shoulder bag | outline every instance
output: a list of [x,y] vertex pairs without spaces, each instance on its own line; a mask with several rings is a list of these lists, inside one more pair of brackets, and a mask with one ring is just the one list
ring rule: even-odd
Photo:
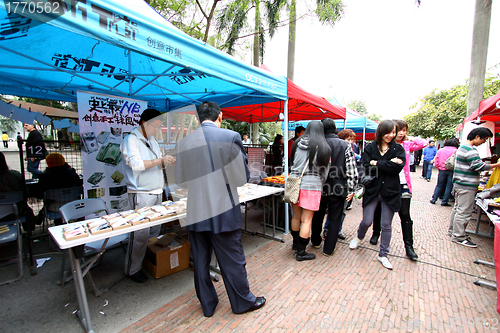
[[298,177],[288,177],[285,185],[284,200],[286,203],[295,204],[298,202],[301,182],[304,173],[307,168],[309,160],[310,159],[308,159],[303,170],[301,175]]
[[455,162],[456,156],[456,150],[445,162],[444,166],[446,170],[448,170],[453,171],[454,169]]

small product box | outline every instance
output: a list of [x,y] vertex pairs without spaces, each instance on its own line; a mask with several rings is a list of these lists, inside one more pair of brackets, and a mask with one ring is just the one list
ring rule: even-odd
[[180,271],[188,268],[189,266],[190,243],[185,239],[174,234],[166,234],[161,236],[149,239],[145,258],[143,262],[143,265],[152,276],[156,278],[160,278]]
[[95,235],[103,233],[112,231],[112,229],[108,222],[104,219],[99,219],[101,220],[94,220],[94,221],[87,224],[87,227],[92,235]]
[[63,227],[63,236],[66,241],[69,241],[89,236],[89,234],[86,229],[84,224],[80,223],[72,223],[67,226]]

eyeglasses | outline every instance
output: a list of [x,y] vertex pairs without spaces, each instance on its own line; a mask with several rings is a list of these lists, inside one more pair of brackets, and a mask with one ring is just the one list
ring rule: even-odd
[[152,125],[154,124],[149,124],[149,127],[150,125],[153,129],[157,130],[161,128],[161,125],[157,126]]

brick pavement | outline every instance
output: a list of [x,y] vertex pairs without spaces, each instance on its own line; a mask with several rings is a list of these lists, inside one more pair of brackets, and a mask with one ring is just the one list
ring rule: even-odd
[[[433,172],[433,181],[429,183],[418,178],[418,174],[413,173],[414,194],[411,209],[412,217],[414,221],[415,249],[420,258],[416,263],[405,258],[399,217],[394,217],[390,256],[394,271],[387,270],[376,260],[378,247],[369,244],[370,230],[358,250],[348,249],[348,241],[354,236],[362,214],[360,201],[354,203],[352,210],[348,212],[343,230],[349,239],[339,243],[334,255],[328,258],[321,254],[321,249],[308,248],[317,255],[317,259],[309,262],[296,262],[291,251],[291,237],[287,234],[285,244],[272,242],[247,257],[247,268],[251,289],[255,295],[267,297],[267,304],[260,310],[242,315],[232,314],[222,280],[215,285],[219,298],[219,304],[213,317],[205,319],[193,289],[130,326],[121,332],[264,332],[319,332],[377,332],[381,331],[396,332],[484,332],[498,330],[500,317],[496,312],[496,291],[472,284],[479,276],[495,282],[494,269],[474,264],[472,260],[479,259],[493,262],[493,239],[472,235],[479,248],[471,249],[452,243],[446,235],[451,207],[430,204],[429,200],[434,189],[437,172]],[[488,230],[485,222],[481,229]]]

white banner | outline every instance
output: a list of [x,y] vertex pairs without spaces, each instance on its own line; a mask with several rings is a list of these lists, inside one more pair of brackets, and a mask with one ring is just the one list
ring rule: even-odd
[[122,211],[127,210],[129,206],[126,186],[124,180],[123,161],[120,149],[120,145],[123,139],[127,135],[137,126],[141,114],[147,107],[147,102],[125,98],[77,91],[80,135],[82,147],[82,160],[85,198],[101,198],[106,202],[109,212]]

